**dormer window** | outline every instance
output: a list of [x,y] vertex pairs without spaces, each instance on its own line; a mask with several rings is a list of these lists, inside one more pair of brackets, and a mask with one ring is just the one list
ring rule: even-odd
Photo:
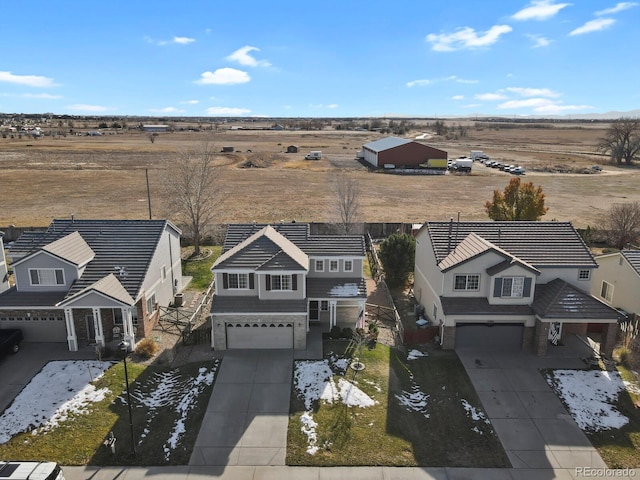
[[29,269],[30,282],[32,286],[48,286],[65,285],[64,276],[64,269],[52,269]]

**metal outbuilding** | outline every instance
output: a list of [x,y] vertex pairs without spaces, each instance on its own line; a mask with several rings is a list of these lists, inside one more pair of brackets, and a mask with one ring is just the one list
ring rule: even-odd
[[396,137],[389,137],[375,141],[363,145],[364,159],[370,164],[375,167],[383,167],[387,165],[392,165],[395,167],[417,167],[423,164],[427,164],[430,160],[439,159],[447,160],[447,152],[428,146],[418,142]]

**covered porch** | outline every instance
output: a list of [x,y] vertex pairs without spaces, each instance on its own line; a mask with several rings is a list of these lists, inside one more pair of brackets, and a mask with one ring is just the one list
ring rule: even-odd
[[342,328],[351,328],[355,330],[359,321],[364,325],[366,299],[367,299],[365,279],[348,279],[315,278],[307,280],[307,332],[312,325],[320,325],[322,330],[329,331],[335,326]]

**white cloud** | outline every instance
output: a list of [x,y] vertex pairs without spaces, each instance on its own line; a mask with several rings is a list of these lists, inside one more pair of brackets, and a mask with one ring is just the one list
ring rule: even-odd
[[416,80],[408,82],[407,82],[406,86],[409,87],[420,86],[424,86],[429,85],[433,83],[433,81],[428,79],[419,79],[421,80]]
[[539,88],[508,87],[507,87],[503,90],[513,93],[526,97],[550,97],[552,98],[561,96],[561,94],[546,88],[539,89]]
[[53,81],[53,79],[46,77],[42,76],[30,75],[15,75],[8,71],[0,71],[0,82],[4,82],[11,83],[33,87],[42,88],[57,86]]
[[271,65],[268,61],[256,59],[248,53],[254,51],[259,53],[260,49],[252,46],[244,46],[226,57],[227,60],[234,61],[240,64],[245,66],[258,67],[258,66],[267,67]]
[[229,85],[246,83],[250,81],[250,77],[247,72],[227,67],[217,69],[213,72],[208,71],[201,74],[201,78],[194,83],[206,85],[210,84],[221,85]]
[[430,85],[437,82],[448,81],[455,81],[456,83],[460,83],[469,84],[478,83],[478,80],[469,80],[460,78],[455,75],[451,75],[451,76],[443,78],[431,79],[423,79],[411,81],[406,84],[408,87],[419,86],[425,86]]
[[546,47],[550,45],[552,41],[552,40],[542,36],[533,34],[526,34],[527,38],[529,38],[533,43],[533,48],[537,48]]
[[501,35],[508,33],[512,31],[512,27],[505,25],[495,25],[485,32],[477,32],[472,28],[468,27],[464,27],[453,33],[449,34],[431,34],[427,35],[426,40],[432,44],[432,50],[437,51],[453,51],[468,48],[474,48],[485,47],[496,43]]
[[556,15],[561,10],[566,7],[572,5],[569,3],[563,3],[557,4],[553,3],[553,0],[534,0],[526,7],[512,15],[512,19],[521,21],[526,20],[546,20]]
[[103,112],[113,110],[113,108],[105,106],[85,104],[74,104],[67,106],[67,109],[76,111],[99,112]]
[[457,100],[455,101],[463,100],[465,98],[464,95],[456,95],[452,97],[452,100]]
[[595,12],[595,16],[611,15],[619,12],[625,10],[638,6],[638,3],[632,2],[619,2],[615,6],[611,8],[605,9]]
[[476,94],[475,97],[477,100],[486,101],[494,101],[503,100],[507,98],[503,95],[499,93],[487,93],[483,94]]
[[219,115],[238,116],[242,116],[246,114],[251,112],[251,110],[242,108],[226,107],[211,107],[206,110],[206,114],[213,115]]
[[339,105],[337,104],[331,104],[327,105],[327,108],[330,109],[334,109],[339,107]]
[[199,103],[199,100],[186,100],[188,101],[183,101],[179,103],[182,104],[195,105]]
[[585,110],[593,107],[586,105],[565,105],[560,103],[556,103],[546,98],[530,98],[525,100],[511,100],[498,105],[498,109],[518,109],[531,108],[535,113],[546,114],[554,114],[568,111]]
[[478,103],[473,103],[471,104],[466,104],[461,106],[464,108],[475,108],[480,107],[483,105]]
[[591,20],[587,22],[583,25],[575,29],[568,34],[572,36],[594,32],[603,30],[611,26],[615,23],[615,20],[610,18],[600,18],[602,19]]
[[176,108],[174,107],[164,107],[166,108],[156,109],[149,109],[150,112],[157,113],[184,113],[185,111],[186,110]]
[[196,41],[194,38],[173,36],[173,43],[182,44],[184,45],[192,43]]

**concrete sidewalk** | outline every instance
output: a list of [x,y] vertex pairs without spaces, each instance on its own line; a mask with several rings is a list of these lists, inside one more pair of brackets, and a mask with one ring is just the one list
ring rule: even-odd
[[503,446],[514,469],[545,468],[571,469],[580,467],[597,468],[607,468],[605,464],[586,436],[580,429],[542,376],[540,368],[560,368],[579,369],[584,366],[579,357],[539,357],[523,352],[476,350],[462,350],[457,351]]
[[230,350],[225,353],[197,439],[189,462],[190,466],[238,466],[285,465],[288,422],[293,363],[293,352],[289,350]]

